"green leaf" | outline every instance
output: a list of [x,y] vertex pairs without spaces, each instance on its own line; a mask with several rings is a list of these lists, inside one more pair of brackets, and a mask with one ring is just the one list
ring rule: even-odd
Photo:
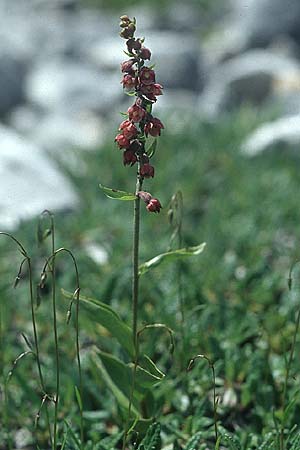
[[150,159],[151,158],[154,156],[157,146],[157,139],[155,138],[149,147],[146,151],[146,153]]
[[161,437],[160,435],[161,427],[159,423],[153,423],[149,428],[147,431],[146,435],[143,439],[139,445],[138,450],[160,450],[161,448]]
[[80,411],[84,410],[83,409],[83,406],[80,392],[78,388],[77,387],[76,385],[75,388],[75,393],[77,401]]
[[[107,354],[96,349],[91,355],[92,362],[100,372],[101,375],[105,383],[115,397],[119,405],[128,412],[129,404],[129,400],[131,385],[130,372],[124,363],[111,355]],[[133,404],[130,409],[134,416],[139,417],[139,412]]]
[[170,262],[179,259],[192,256],[196,256],[200,254],[204,250],[206,243],[203,243],[197,246],[188,247],[168,252],[158,255],[150,260],[139,266],[139,275],[143,275],[152,269],[158,267],[161,263]]
[[[86,297],[80,294],[79,296],[81,313],[86,314],[90,320],[99,324],[109,331],[118,341],[121,345],[128,353],[132,358],[134,355],[134,349],[132,329],[124,322],[123,322],[119,316],[110,306],[95,299]],[[68,299],[73,300],[73,294],[62,289],[62,294]]]
[[219,436],[216,443],[215,448],[215,450],[219,450],[220,448],[221,440],[221,436]]
[[165,375],[147,355],[143,355],[141,359],[140,357],[140,362],[141,366],[153,375],[159,378],[160,379],[164,378]]
[[109,188],[104,186],[101,184],[99,184],[100,189],[101,189],[108,198],[126,201],[132,201],[136,199],[136,195],[132,193],[130,193],[123,191],[118,190]]
[[[130,396],[133,383],[134,371],[134,363],[127,364],[110,354],[101,351],[95,348],[92,354],[92,361],[100,371],[103,379],[116,398],[121,407],[128,409]],[[133,401],[133,413],[137,418],[139,415],[138,410],[139,404],[147,391],[151,389],[165,377],[160,371],[158,375],[150,372],[139,365],[136,367],[135,380],[135,389]]]
[[225,433],[223,436],[224,439],[229,446],[230,450],[241,450],[241,446],[240,445],[238,441],[237,443],[237,440],[228,434]]
[[190,438],[184,448],[184,450],[196,450],[200,441],[201,437],[202,437],[202,433],[201,432],[197,432],[195,435]]

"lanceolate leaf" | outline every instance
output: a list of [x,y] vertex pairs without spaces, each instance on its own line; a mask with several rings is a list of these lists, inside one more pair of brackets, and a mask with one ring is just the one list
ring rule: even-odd
[[[132,329],[124,322],[121,319],[115,311],[110,306],[95,299],[86,297],[80,294],[79,298],[80,300],[80,308],[83,313],[88,315],[90,320],[99,324],[108,330],[119,342],[123,348],[127,351],[129,355],[133,357],[134,353],[134,348],[132,334]],[[73,299],[73,293],[62,290],[63,295],[67,298],[71,300]]]
[[[101,375],[104,381],[107,386],[111,391],[115,397],[118,403],[123,409],[128,410],[129,406],[129,396],[125,389],[130,389],[131,383],[129,373],[127,370],[127,366],[119,360],[111,355],[105,354],[97,350],[91,354],[92,361],[100,372]],[[138,417],[139,413],[135,406],[132,404],[131,409],[133,415]],[[105,365],[103,360],[107,363]]]
[[134,193],[130,193],[123,191],[118,190],[109,188],[104,186],[101,184],[99,184],[100,189],[101,189],[108,198],[126,201],[132,201],[136,199],[136,195]]
[[170,262],[179,259],[187,257],[199,255],[204,249],[206,244],[203,243],[197,246],[188,247],[160,254],[148,261],[143,264],[139,266],[139,275],[143,275],[152,269],[158,267],[161,263]]
[[[116,398],[121,407],[128,408],[131,393],[134,371],[134,363],[127,364],[110,354],[101,351],[95,348],[92,354],[92,361],[100,371],[105,382]],[[135,408],[134,415],[138,416],[138,412],[137,410],[139,402],[144,396],[148,389],[150,389],[156,384],[160,382],[165,375],[160,372],[153,374],[154,369],[151,373],[147,370],[139,365],[136,367],[135,382],[135,392],[133,402]]]

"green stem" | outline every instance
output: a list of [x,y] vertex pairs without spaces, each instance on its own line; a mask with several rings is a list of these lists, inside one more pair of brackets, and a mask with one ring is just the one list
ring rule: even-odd
[[[52,297],[53,319],[53,324],[54,338],[55,350],[56,372],[56,392],[54,404],[54,414],[53,437],[53,449],[56,450],[57,448],[57,440],[58,436],[57,432],[58,420],[58,409],[60,393],[60,373],[59,350],[58,334],[57,325],[56,297],[56,283],[55,262],[55,258],[54,256],[51,264],[52,286]],[[51,239],[52,255],[55,250],[55,233],[53,217],[51,215]]]
[[133,265],[132,288],[132,297],[133,319],[133,339],[134,343],[135,353],[137,353],[137,335],[138,313],[139,282],[139,277],[138,273],[139,265],[139,245],[140,223],[140,199],[137,195],[140,190],[141,192],[143,180],[139,175],[140,169],[140,163],[138,163],[138,171],[136,183],[136,198],[134,202],[134,208],[133,231]]
[[[180,307],[181,319],[181,328],[182,344],[183,356],[185,353],[185,307],[183,293],[182,272],[182,265],[180,261],[179,261],[177,265],[177,270],[178,290],[178,294]],[[182,231],[181,222],[178,228],[178,243],[179,249],[182,248]]]
[[[74,298],[76,301],[76,316],[75,320],[76,346],[76,355],[78,368],[79,384],[79,390],[81,401],[79,406],[80,418],[80,424],[81,450],[83,450],[84,446],[83,420],[83,409],[82,405],[83,397],[83,385],[81,365],[80,351],[79,330],[79,313],[80,289],[79,272],[77,262],[75,257],[69,249],[63,247],[54,251],[52,255],[46,260],[43,270],[45,272],[57,255],[63,252],[68,254],[72,260],[74,266],[76,278],[76,289],[74,294]],[[72,300],[69,311],[71,315]]]
[[219,437],[217,419],[217,414],[218,400],[216,394],[216,381],[214,364],[212,360],[205,355],[201,354],[195,356],[195,357],[191,359],[187,368],[187,371],[190,371],[194,365],[196,359],[205,359],[208,363],[209,367],[212,371],[213,387],[213,395],[214,425],[215,435],[216,445]]
[[[29,275],[30,297],[31,313],[33,329],[34,337],[35,351],[38,370],[41,387],[44,395],[46,394],[45,384],[42,372],[40,359],[38,339],[37,328],[35,314],[34,306],[33,285],[33,280],[31,260],[30,257],[26,256],[28,267]],[[47,418],[47,422],[49,433],[50,442],[52,443],[52,438],[50,422],[49,413],[46,407]]]
[[139,287],[139,276],[138,272],[139,266],[139,245],[140,223],[140,198],[138,197],[138,193],[142,188],[143,179],[139,176],[140,170],[140,162],[138,162],[138,166],[136,184],[136,198],[134,202],[133,232],[133,240],[132,263],[133,270],[132,275],[132,298],[133,330],[134,353],[135,352],[133,377],[129,401],[128,410],[128,414],[125,426],[125,431],[123,441],[122,450],[125,450],[127,439],[129,432],[130,420],[133,398],[135,386],[136,372],[138,361],[138,335],[137,331],[138,321],[138,309]]
[[8,398],[8,391],[7,384],[5,379],[4,370],[4,330],[3,307],[2,302],[0,305],[0,359],[1,373],[1,377],[3,381],[3,407],[1,416],[2,416],[6,431],[7,435],[7,444],[8,450],[12,450],[12,442],[11,433],[9,429],[9,419],[8,403],[9,405]]

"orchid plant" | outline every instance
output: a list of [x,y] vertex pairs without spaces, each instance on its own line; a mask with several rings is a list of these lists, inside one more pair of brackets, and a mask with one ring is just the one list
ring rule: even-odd
[[[137,345],[138,284],[139,280],[138,267],[140,218],[140,200],[144,202],[149,212],[159,213],[162,207],[160,201],[148,192],[142,190],[144,179],[154,178],[155,168],[149,163],[156,150],[156,140],[164,126],[160,119],[153,116],[152,109],[157,99],[163,92],[163,86],[156,82],[156,76],[153,66],[145,65],[151,58],[151,51],[144,44],[144,38],[135,38],[136,20],[123,15],[120,24],[121,29],[120,36],[126,40],[126,49],[125,54],[130,58],[121,63],[121,71],[123,75],[121,82],[126,93],[136,98],[134,104],[128,108],[125,119],[120,125],[115,141],[119,149],[123,151],[123,165],[128,166],[137,166],[136,178],[136,187],[134,195],[102,187],[105,193],[110,197],[129,200],[134,200],[134,222],[133,255],[132,298],[133,312],[133,336],[135,349]],[[153,142],[148,146],[148,138],[154,138]]]

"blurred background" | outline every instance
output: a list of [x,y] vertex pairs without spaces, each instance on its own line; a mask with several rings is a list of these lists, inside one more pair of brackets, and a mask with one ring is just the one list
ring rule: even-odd
[[[118,112],[125,109],[130,102],[121,90],[119,64],[123,57],[124,41],[118,37],[118,18],[123,12],[137,17],[139,35],[148,37],[146,43],[153,53],[153,59],[157,64],[158,79],[165,87],[164,95],[157,104],[157,111],[161,112],[165,121],[174,121],[170,128],[180,128],[193,117],[213,121],[245,105],[259,109],[267,107],[280,113],[280,120],[262,129],[245,143],[244,150],[252,154],[263,151],[275,142],[297,146],[300,138],[299,118],[300,78],[299,57],[300,29],[300,3],[296,0],[289,0],[284,3],[278,0],[191,0],[184,2],[168,0],[159,1],[89,0],[0,0],[1,37],[0,98],[1,129],[0,168],[0,224],[6,229],[15,228],[21,219],[34,216],[46,207],[52,210],[76,208],[78,199],[74,188],[52,159],[63,158],[67,150],[75,148],[91,152],[113,137],[112,131],[119,118]],[[76,166],[76,157],[71,160]]]
[[155,1],[109,0],[0,0],[1,41],[0,88],[0,110],[1,118],[0,141],[0,225],[6,229],[14,229],[21,220],[33,217],[46,207],[52,210],[69,210],[77,207],[79,199],[71,182],[61,171],[60,163],[79,167],[73,149],[96,152],[103,143],[114,139],[114,130],[120,118],[119,111],[125,111],[131,100],[123,94],[120,84],[120,61],[125,58],[123,53],[124,41],[118,37],[118,18],[123,12],[137,17],[139,35],[146,36],[146,44],[152,50],[159,81],[165,88],[164,95],[155,107],[170,132],[184,128],[192,119],[211,123],[246,106],[256,112],[263,110],[272,111],[278,120],[270,125],[261,126],[254,135],[246,136],[242,149],[249,155],[264,151],[276,144],[297,148],[300,138],[299,117],[300,67],[299,62],[300,26],[300,3],[296,0],[288,0],[284,3],[278,0],[189,0],[184,2],[169,0]]

